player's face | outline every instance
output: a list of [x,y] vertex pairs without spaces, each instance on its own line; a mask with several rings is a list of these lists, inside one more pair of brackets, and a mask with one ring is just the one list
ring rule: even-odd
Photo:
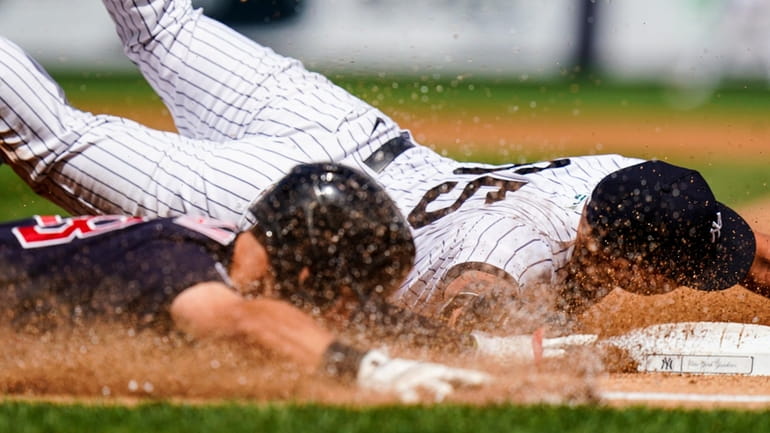
[[678,284],[669,278],[657,272],[653,267],[641,260],[613,257],[607,254],[591,234],[591,230],[584,218],[579,226],[572,257],[567,268],[568,273],[566,280],[568,295],[575,298],[570,303],[579,303],[584,302],[588,304],[597,301],[614,289],[618,288],[634,293],[647,295],[665,293],[677,288]]

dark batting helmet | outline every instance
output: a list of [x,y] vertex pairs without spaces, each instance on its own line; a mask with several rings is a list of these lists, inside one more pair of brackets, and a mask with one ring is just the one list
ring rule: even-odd
[[362,173],[346,166],[328,163],[300,164],[263,195],[250,209],[257,221],[253,231],[266,248],[281,296],[295,303],[323,307],[334,301],[343,285],[353,289],[363,303],[373,294],[385,296],[402,282],[413,263],[415,250],[410,231],[402,215],[388,195],[373,179]]

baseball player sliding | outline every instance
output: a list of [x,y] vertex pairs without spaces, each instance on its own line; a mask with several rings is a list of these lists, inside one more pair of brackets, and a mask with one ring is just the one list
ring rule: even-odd
[[442,399],[457,386],[479,385],[489,380],[485,373],[389,356],[380,349],[362,351],[344,343],[322,327],[303,309],[296,309],[294,297],[310,300],[330,324],[345,328],[345,319],[339,315],[338,304],[352,302],[363,306],[375,291],[386,292],[396,287],[411,266],[414,250],[408,227],[394,204],[374,181],[349,168],[330,164],[298,165],[251,209],[265,222],[242,232],[231,224],[201,217],[150,218],[118,215],[66,217],[41,216],[0,225],[0,261],[3,265],[2,313],[18,329],[43,331],[51,326],[71,324],[73,320],[88,325],[94,320],[108,321],[132,328],[153,328],[160,333],[176,329],[198,338],[224,337],[241,340],[336,377],[378,392],[396,392],[404,401],[416,401],[423,390],[436,399]]
[[114,213],[151,216],[200,215],[232,222],[244,230],[257,222],[250,208],[266,189],[300,162],[334,161],[355,167],[377,179],[407,218],[417,247],[414,267],[390,301],[425,315],[444,317],[455,323],[493,291],[504,299],[516,298],[543,283],[560,292],[561,307],[574,313],[615,286],[652,293],[664,292],[682,284],[705,290],[721,290],[738,283],[765,295],[770,294],[770,243],[765,235],[752,232],[742,218],[716,201],[699,173],[663,163],[611,155],[566,158],[533,164],[497,166],[458,162],[441,156],[419,144],[382,112],[344,91],[320,75],[306,70],[297,60],[283,57],[192,9],[189,0],[103,0],[126,52],[171,111],[179,134],[151,130],[127,119],[81,112],[68,104],[59,87],[17,45],[0,39],[0,141],[5,161],[37,191],[73,213]]

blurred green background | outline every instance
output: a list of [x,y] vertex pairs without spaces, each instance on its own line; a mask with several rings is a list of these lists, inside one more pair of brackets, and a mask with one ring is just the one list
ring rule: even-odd
[[[721,201],[738,207],[770,196],[770,157],[763,142],[770,132],[770,99],[764,82],[723,83],[703,104],[684,110],[671,103],[671,89],[652,83],[617,83],[574,77],[540,82],[482,78],[443,78],[435,76],[345,75],[331,73],[330,78],[356,95],[380,108],[412,131],[421,142],[455,158],[497,163],[530,161],[579,154],[616,153],[645,158],[661,158],[697,169],[709,180]],[[125,116],[159,129],[173,130],[172,119],[152,90],[138,74],[129,72],[71,73],[52,73],[62,86],[71,102],[83,110]],[[35,194],[5,165],[0,168],[0,218],[6,220],[47,213],[65,213],[61,209]],[[698,138],[687,138],[688,130],[694,135],[703,134],[706,141],[725,140],[705,149],[698,146]],[[717,131],[725,137],[709,137],[709,131]],[[593,128],[586,135],[583,124]],[[747,136],[753,143],[741,143]]]
[[[316,40],[333,39],[331,30],[338,29],[342,55],[316,50],[338,69],[326,71],[332,80],[391,115],[425,144],[451,157],[496,163],[529,161],[577,154],[618,153],[645,158],[661,158],[702,171],[721,200],[738,208],[770,198],[770,159],[765,144],[770,136],[770,101],[764,69],[746,75],[757,80],[723,79],[728,73],[741,53],[759,54],[768,39],[758,30],[754,41],[738,40],[726,52],[718,45],[733,33],[725,6],[753,3],[693,0],[680,2],[585,2],[439,2],[410,2],[407,7],[393,7],[394,2],[307,2],[308,12],[326,13],[328,25],[294,18],[301,34],[282,33],[279,26],[253,30],[253,37],[291,56],[291,49],[318,47]],[[153,404],[137,407],[10,403],[0,405],[0,431],[405,431],[418,429],[424,431],[724,431],[769,430],[767,412],[695,411],[686,412],[637,408],[621,412],[602,407],[500,406],[473,408],[448,406],[383,408],[370,412],[342,408],[294,406],[290,404],[217,407]],[[23,45],[51,71],[74,105],[88,111],[126,116],[155,128],[173,130],[171,117],[145,82],[122,57],[112,27],[98,2],[73,1],[42,8],[35,2],[0,1],[3,34]],[[5,165],[0,167],[0,219],[5,220],[64,211],[34,193]],[[592,23],[581,30],[597,27],[592,41],[602,43],[593,57],[595,76],[581,50],[561,52],[561,47],[590,46],[569,23]],[[377,60],[400,57],[403,73],[371,72],[365,55],[378,51]],[[372,9],[357,19],[339,19],[346,9],[345,4]],[[671,86],[679,59],[688,67],[679,88]],[[618,58],[638,57],[627,76],[619,73]],[[487,53],[503,62],[485,68],[482,42],[490,42]],[[443,11],[460,10],[461,19],[441,21]],[[761,28],[768,28],[764,14],[748,13]],[[223,11],[222,17],[240,21],[244,13]],[[297,55],[312,68],[317,61],[306,52]],[[234,0],[229,5],[248,8],[259,3]],[[545,63],[528,63],[528,54],[548,58]],[[675,54],[686,45],[692,58]],[[477,76],[471,71],[491,72],[498,77]],[[653,58],[657,67],[639,72]],[[560,15],[575,15],[569,22],[558,20]],[[203,6],[225,2],[199,0]],[[594,11],[598,4],[609,14]],[[540,42],[557,39],[556,46]],[[69,71],[56,71],[57,66],[69,67]],[[447,73],[445,67],[463,72]],[[48,37],[26,38],[43,33]]]

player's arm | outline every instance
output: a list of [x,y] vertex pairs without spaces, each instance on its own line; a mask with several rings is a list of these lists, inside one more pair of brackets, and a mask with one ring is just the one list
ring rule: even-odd
[[175,324],[179,329],[197,338],[240,338],[306,366],[343,378],[354,379],[359,386],[379,392],[396,392],[403,401],[415,401],[419,399],[418,390],[428,391],[437,401],[442,399],[457,385],[479,385],[490,380],[487,375],[478,371],[454,368],[439,364],[390,357],[380,350],[362,351],[337,341],[331,333],[319,325],[308,315],[286,302],[268,298],[245,299],[220,282],[204,282],[191,287],[179,294],[171,304],[170,311]]
[[511,276],[500,269],[487,264],[473,263],[466,266],[457,266],[448,272],[442,283],[442,292],[441,304],[438,310],[438,316],[450,326],[461,331],[470,331],[489,328],[495,328],[506,312],[507,300],[512,299],[519,292],[518,285]]
[[247,341],[304,365],[313,366],[319,365],[325,350],[335,340],[331,333],[317,324],[311,317],[286,302],[269,298],[245,299],[221,282],[205,282],[193,286],[180,293],[171,304],[170,311],[175,324],[180,330],[197,338],[243,338]]

